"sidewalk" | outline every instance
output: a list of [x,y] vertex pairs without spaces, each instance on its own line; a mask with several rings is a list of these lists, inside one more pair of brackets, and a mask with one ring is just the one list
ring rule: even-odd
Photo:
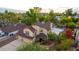
[[0,51],[16,51],[16,48],[22,44],[22,41],[17,39],[18,40],[15,40],[6,45],[5,45],[1,47],[0,46]]

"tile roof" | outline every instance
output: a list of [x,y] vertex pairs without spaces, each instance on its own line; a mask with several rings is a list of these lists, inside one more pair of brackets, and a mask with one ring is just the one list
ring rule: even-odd
[[0,29],[4,32],[9,32],[7,33],[12,32],[18,30],[20,31],[15,35],[19,35],[26,38],[32,39],[34,38],[30,36],[26,36],[23,32],[23,29],[26,28],[30,29],[33,33],[36,31],[32,26],[28,26],[24,24],[16,24],[18,25],[13,25],[3,28]]
[[23,30],[24,28],[28,28],[29,29],[33,32],[37,31],[31,26],[28,26],[24,24],[18,24],[16,25],[11,25],[7,27],[1,28],[2,31],[6,32],[10,32],[18,30]]
[[45,22],[47,23],[42,22],[38,22],[36,25],[40,27],[47,29],[45,30],[50,30],[50,22]]

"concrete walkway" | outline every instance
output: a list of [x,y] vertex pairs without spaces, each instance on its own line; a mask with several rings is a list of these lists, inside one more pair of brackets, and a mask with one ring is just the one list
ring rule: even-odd
[[17,39],[18,40],[15,40],[6,45],[5,45],[1,47],[0,46],[0,51],[16,51],[16,48],[22,44],[22,41]]

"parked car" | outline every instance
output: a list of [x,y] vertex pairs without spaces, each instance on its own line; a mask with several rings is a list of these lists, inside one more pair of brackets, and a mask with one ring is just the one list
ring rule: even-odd
[[1,31],[0,32],[0,37],[5,36],[5,33]]
[[18,32],[18,30],[13,32],[8,33],[8,36],[12,36],[17,34]]
[[8,36],[13,36],[14,34],[13,33],[9,33]]

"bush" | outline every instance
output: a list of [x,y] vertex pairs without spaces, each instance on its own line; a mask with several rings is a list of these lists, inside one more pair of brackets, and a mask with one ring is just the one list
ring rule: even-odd
[[79,18],[74,18],[71,20],[75,23],[77,23],[79,20]]
[[60,40],[66,40],[67,38],[66,34],[62,32],[61,34],[60,32],[59,39]]
[[41,47],[40,44],[35,43],[31,43],[29,44],[25,44],[22,46],[17,48],[17,51],[48,51],[48,49]]
[[76,24],[74,22],[70,22],[65,25],[71,28],[77,27],[76,26]]
[[79,26],[79,21],[75,24],[78,26]]
[[72,18],[69,18],[65,16],[62,16],[60,22],[61,24],[65,25],[67,23],[72,22]]
[[74,40],[72,39],[65,39],[67,40],[62,40],[60,44],[59,44],[54,47],[58,50],[69,50],[72,46],[74,44]]
[[49,32],[48,37],[51,41],[57,41],[58,40],[58,36],[54,33],[50,33]]
[[65,31],[66,36],[69,38],[74,38],[73,35],[73,30],[69,28],[68,27]]

